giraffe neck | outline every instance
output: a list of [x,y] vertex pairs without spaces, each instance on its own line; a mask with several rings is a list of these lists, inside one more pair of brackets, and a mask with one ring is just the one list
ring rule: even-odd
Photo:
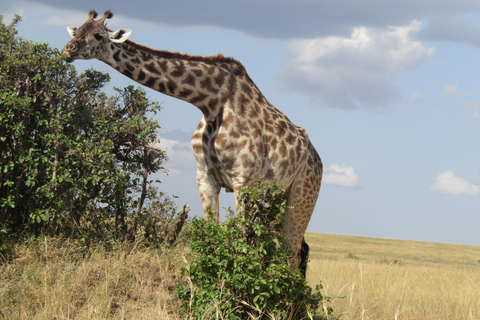
[[216,117],[219,113],[220,109],[231,97],[235,84],[235,78],[242,74],[247,75],[243,65],[231,58],[226,58],[221,55],[209,57],[192,56],[164,51],[155,50],[139,45],[127,40],[123,43],[111,43],[109,52],[99,59],[111,66],[123,74],[139,83],[165,94],[188,102],[198,107],[207,119]]

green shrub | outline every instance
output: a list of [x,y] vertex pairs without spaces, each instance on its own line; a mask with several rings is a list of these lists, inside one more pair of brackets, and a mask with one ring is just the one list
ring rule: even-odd
[[183,271],[187,284],[178,285],[176,293],[183,302],[183,309],[192,319],[297,319],[306,318],[315,312],[323,298],[318,289],[314,293],[299,271],[292,272],[288,262],[294,253],[289,250],[288,241],[281,233],[286,202],[283,190],[274,184],[262,184],[258,182],[253,186],[245,189],[241,192],[241,212],[238,217],[228,219],[225,223],[218,224],[213,219],[207,220],[194,218],[191,227],[191,248],[195,258]]
[[0,228],[11,235],[26,231],[38,234],[58,234],[75,235],[86,241],[113,241],[142,238],[154,243],[171,242],[170,226],[165,227],[162,222],[174,220],[178,215],[172,201],[157,190],[149,174],[163,171],[162,164],[166,158],[164,151],[152,147],[156,141],[159,124],[151,118],[160,110],[159,104],[148,101],[145,91],[130,86],[123,89],[116,89],[116,95],[110,96],[101,91],[109,80],[109,76],[93,70],[78,75],[73,66],[65,63],[61,53],[45,44],[26,41],[18,37],[15,27],[21,19],[18,15],[8,27],[0,17]]

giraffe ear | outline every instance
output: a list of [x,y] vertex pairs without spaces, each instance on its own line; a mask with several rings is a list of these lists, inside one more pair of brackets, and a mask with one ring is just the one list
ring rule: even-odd
[[75,36],[76,32],[76,30],[79,28],[75,26],[68,26],[67,29],[68,32],[72,38]]
[[128,29],[120,29],[114,32],[109,32],[109,37],[112,42],[120,43],[125,42],[132,32],[132,30]]

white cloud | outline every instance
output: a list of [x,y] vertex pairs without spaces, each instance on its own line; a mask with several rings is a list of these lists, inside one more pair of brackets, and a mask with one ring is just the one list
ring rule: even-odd
[[333,107],[347,108],[364,107],[383,107],[396,100],[400,96],[393,83],[395,76],[415,67],[425,59],[431,57],[436,52],[434,47],[428,48],[418,41],[412,40],[412,35],[417,34],[420,30],[422,23],[418,21],[412,21],[409,25],[382,29],[358,27],[353,30],[350,37],[341,37],[335,36],[306,40],[292,40],[287,42],[285,46],[286,61],[281,72],[278,76],[284,87],[291,90],[309,94],[314,101]]
[[459,91],[458,86],[457,84],[450,84],[452,85],[448,85],[443,88],[440,93],[441,97],[445,97],[454,95],[455,96],[465,96],[470,94],[466,91]]
[[196,165],[192,149],[190,142],[181,141],[162,138],[158,144],[159,147],[166,152],[168,159],[164,166],[170,176],[180,176],[184,171],[196,169]]
[[342,165],[332,164],[324,169],[323,183],[333,185],[352,188],[356,188],[361,187],[365,184],[360,180],[353,167],[348,167],[344,164]]
[[413,93],[411,97],[408,102],[408,105],[412,105],[414,104],[422,98],[422,95],[419,93]]
[[480,186],[471,183],[465,179],[456,176],[453,171],[448,170],[436,176],[435,182],[431,185],[430,189],[433,191],[454,195],[463,195],[475,197],[480,195]]

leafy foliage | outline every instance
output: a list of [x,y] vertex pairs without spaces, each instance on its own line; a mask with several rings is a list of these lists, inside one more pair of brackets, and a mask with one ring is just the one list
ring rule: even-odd
[[189,283],[177,286],[177,294],[183,302],[183,308],[193,319],[207,319],[218,318],[225,319],[304,318],[315,311],[323,299],[318,287],[314,293],[299,271],[292,272],[288,262],[294,253],[289,250],[288,239],[281,234],[283,226],[283,216],[286,206],[284,191],[278,186],[272,183],[264,185],[258,182],[251,187],[241,190],[241,213],[238,217],[229,219],[220,225],[211,219],[207,220],[194,218],[191,227],[191,247],[194,257],[193,261],[182,271]]
[[163,221],[170,221],[177,216],[176,208],[171,200],[160,193],[148,177],[152,173],[161,171],[166,155],[162,150],[152,147],[155,143],[159,124],[150,118],[160,110],[159,104],[149,102],[144,91],[130,87],[116,90],[115,96],[108,96],[101,90],[109,80],[109,76],[93,70],[78,75],[73,66],[66,64],[58,51],[49,48],[47,44],[33,43],[17,37],[15,27],[21,19],[18,15],[9,26],[4,25],[0,17],[0,227],[6,232],[17,232],[21,230],[56,233],[79,233],[85,240],[93,236],[100,239],[134,239],[141,230],[142,239],[151,239],[154,234],[158,243],[170,227],[158,226]]

